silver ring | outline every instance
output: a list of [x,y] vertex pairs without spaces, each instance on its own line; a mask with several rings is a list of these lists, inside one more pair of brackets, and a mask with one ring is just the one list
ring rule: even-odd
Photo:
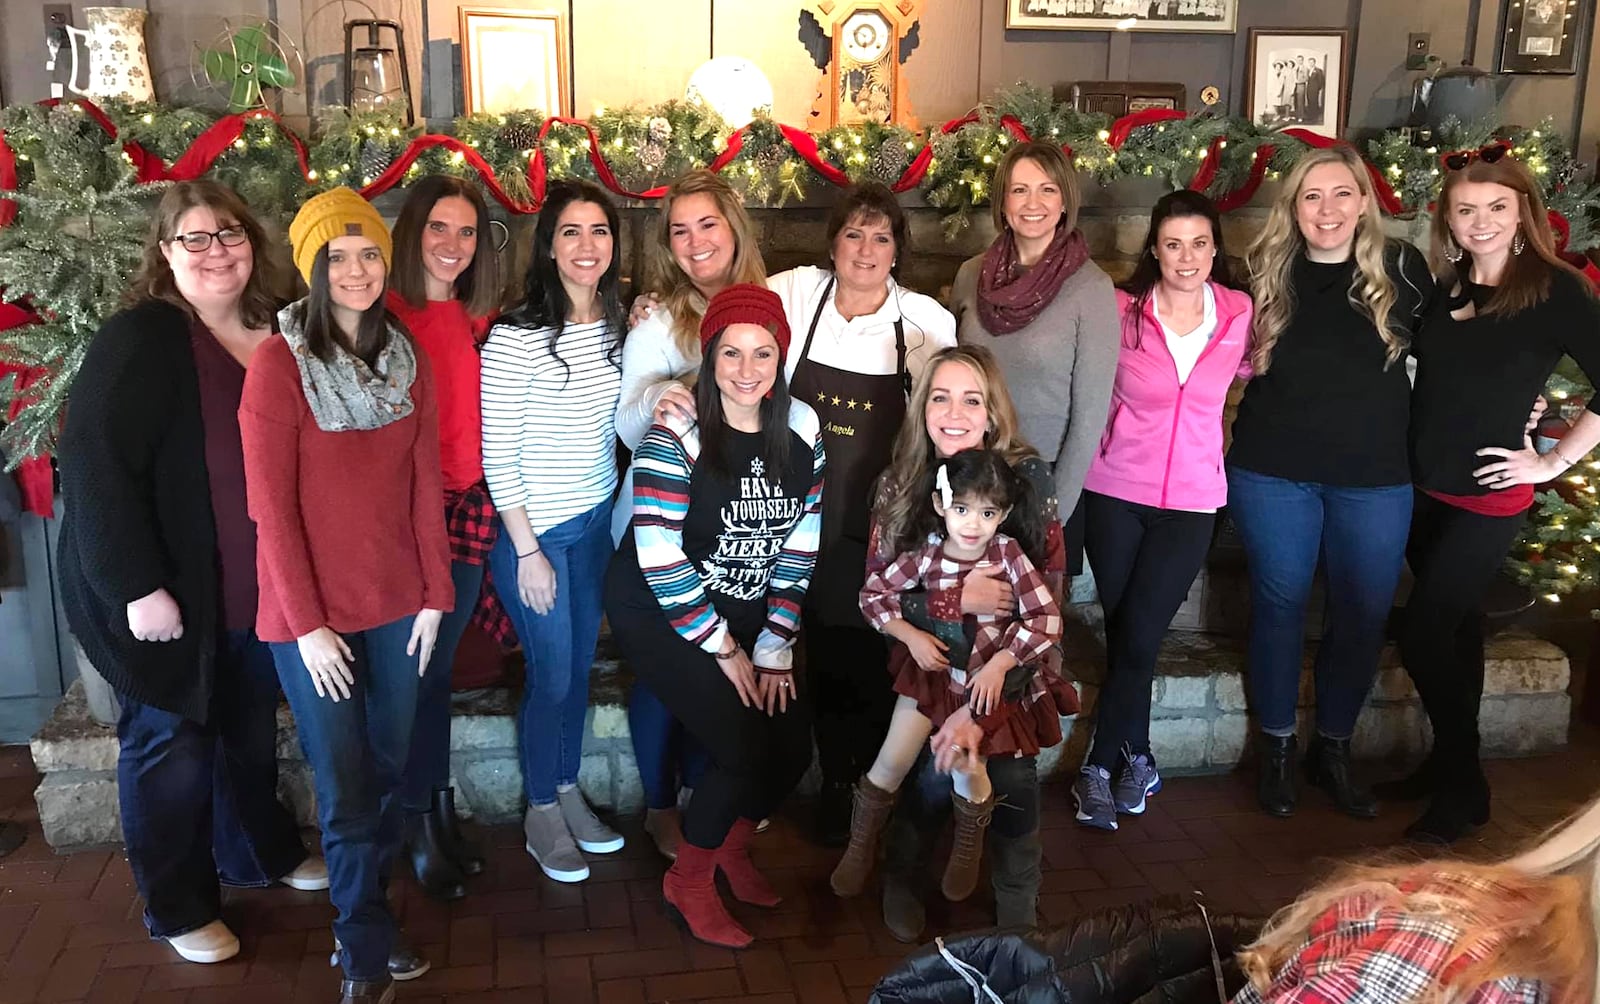
[[963,748],[957,744],[952,744],[950,747],[950,751],[957,753],[961,753],[964,752]]

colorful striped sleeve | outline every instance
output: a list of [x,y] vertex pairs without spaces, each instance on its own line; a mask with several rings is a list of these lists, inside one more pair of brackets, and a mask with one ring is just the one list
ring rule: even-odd
[[712,605],[697,570],[683,550],[683,525],[688,511],[690,481],[698,453],[698,437],[692,427],[680,433],[662,424],[652,425],[634,454],[633,525],[641,571],[672,626],[681,637],[712,655],[720,650],[728,633],[726,623]]
[[814,569],[820,537],[821,507],[826,465],[819,421],[814,411],[801,402],[792,402],[789,419],[789,427],[812,447],[813,455],[811,483],[801,518],[790,531],[771,572],[767,589],[767,619],[750,655],[754,663],[765,668],[787,670],[792,668],[792,648],[799,624],[801,606]]

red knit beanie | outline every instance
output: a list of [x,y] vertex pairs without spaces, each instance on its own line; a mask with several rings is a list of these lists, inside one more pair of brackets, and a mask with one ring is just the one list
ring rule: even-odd
[[791,333],[779,296],[764,286],[752,284],[737,284],[726,288],[714,296],[708,304],[700,326],[700,350],[704,353],[712,340],[730,325],[744,323],[759,325],[774,333],[780,352],[780,361],[786,357],[791,338]]

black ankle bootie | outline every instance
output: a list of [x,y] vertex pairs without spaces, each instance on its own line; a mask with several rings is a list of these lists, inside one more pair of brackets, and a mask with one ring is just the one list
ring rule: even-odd
[[464,875],[449,854],[450,845],[439,812],[430,808],[427,812],[407,814],[404,852],[410,861],[419,885],[428,896],[443,900],[456,900],[465,896]]
[[1294,767],[1297,745],[1295,735],[1277,736],[1263,733],[1258,736],[1260,746],[1258,788],[1258,800],[1262,809],[1273,816],[1292,817],[1297,803],[1297,790]]
[[1378,816],[1378,803],[1372,793],[1356,783],[1352,777],[1349,739],[1332,739],[1318,734],[1311,741],[1304,761],[1308,781],[1330,794],[1340,811],[1355,818],[1370,819]]
[[459,818],[455,809],[453,788],[445,787],[433,791],[433,811],[440,817],[442,828],[448,842],[446,846],[447,854],[465,876],[477,876],[485,870],[485,860],[482,851],[475,843],[467,839],[462,831]]

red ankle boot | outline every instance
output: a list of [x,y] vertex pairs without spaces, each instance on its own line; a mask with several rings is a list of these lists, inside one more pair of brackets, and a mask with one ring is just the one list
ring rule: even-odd
[[752,943],[753,937],[728,913],[715,884],[714,873],[718,851],[698,847],[686,841],[680,844],[678,857],[663,878],[663,895],[670,911],[698,940],[721,947],[743,948]]
[[768,908],[776,907],[783,901],[764,875],[757,869],[749,855],[749,845],[756,832],[756,822],[741,817],[734,824],[721,847],[716,853],[716,866],[723,874],[735,899],[746,904]]

